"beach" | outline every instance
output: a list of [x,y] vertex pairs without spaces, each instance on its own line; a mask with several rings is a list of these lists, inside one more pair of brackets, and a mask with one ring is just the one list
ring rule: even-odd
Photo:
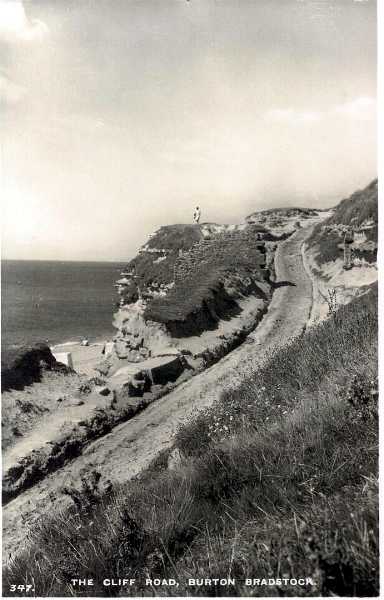
[[95,366],[103,360],[104,356],[102,352],[105,344],[112,340],[105,340],[91,343],[87,346],[82,346],[80,342],[69,342],[52,346],[50,348],[54,355],[62,353],[70,353],[72,358],[73,367],[76,372],[80,374],[84,374],[91,377],[100,374],[95,370]]

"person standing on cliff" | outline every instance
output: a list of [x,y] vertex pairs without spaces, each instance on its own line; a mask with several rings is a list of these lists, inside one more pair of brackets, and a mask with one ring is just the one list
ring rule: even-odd
[[195,223],[198,224],[200,220],[201,214],[201,212],[199,206],[196,206],[193,217]]

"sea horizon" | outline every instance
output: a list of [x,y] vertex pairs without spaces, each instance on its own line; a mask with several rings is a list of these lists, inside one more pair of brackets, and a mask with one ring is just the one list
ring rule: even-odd
[[74,263],[72,262],[81,263],[103,263],[124,264],[128,263],[131,259],[121,260],[98,260],[94,259],[90,260],[74,259],[43,259],[39,258],[33,259],[24,258],[24,259],[15,258],[11,258],[1,257],[0,262],[55,262]]
[[92,343],[113,338],[115,331],[112,324],[114,314],[117,310],[118,297],[114,285],[127,261],[90,261],[39,259],[1,259],[2,283],[1,297],[2,311],[2,333],[1,342],[2,350],[13,346],[26,345],[43,341],[52,346],[79,342],[86,337]]

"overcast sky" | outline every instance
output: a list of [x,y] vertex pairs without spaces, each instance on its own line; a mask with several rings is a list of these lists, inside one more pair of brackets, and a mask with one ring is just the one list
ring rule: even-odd
[[282,205],[330,206],[376,177],[376,8],[374,0],[18,0],[0,0],[0,72],[2,163],[3,227],[3,254],[4,258],[79,260],[128,260],[151,232],[162,224],[190,222],[195,204],[202,206],[202,221],[239,222],[253,210]]

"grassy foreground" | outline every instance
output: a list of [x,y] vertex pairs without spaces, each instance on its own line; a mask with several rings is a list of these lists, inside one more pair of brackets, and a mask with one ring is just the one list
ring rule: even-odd
[[[142,478],[116,488],[108,495],[99,495],[91,483],[83,484],[83,495],[76,495],[72,514],[63,514],[42,522],[30,537],[28,549],[10,563],[3,576],[3,592],[6,596],[10,584],[21,581],[33,585],[38,596],[194,595],[315,596],[319,595],[378,596],[378,511],[377,478],[378,441],[377,422],[377,288],[373,288],[370,293],[341,308],[335,316],[273,355],[264,368],[252,373],[240,388],[223,396],[220,403],[198,415],[177,433],[176,469],[167,469],[168,456],[163,454]],[[104,586],[103,578],[136,578],[132,587]],[[234,585],[216,586],[203,581],[187,584],[189,579],[234,578]],[[73,577],[94,578],[94,587],[78,588],[70,584]],[[168,585],[155,587],[144,580],[157,578],[176,579],[180,586]],[[301,577],[311,582],[303,586],[293,583]],[[257,579],[259,584],[246,586],[247,578]],[[259,583],[264,579],[273,583],[267,586]]]

